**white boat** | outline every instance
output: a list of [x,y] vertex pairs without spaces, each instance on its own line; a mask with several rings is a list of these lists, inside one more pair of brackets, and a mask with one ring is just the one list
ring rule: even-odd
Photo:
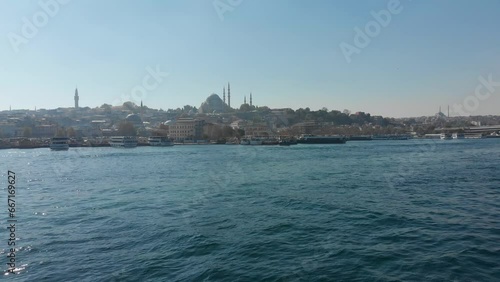
[[69,149],[69,142],[68,144],[69,138],[65,137],[55,137],[51,139],[50,148],[52,150],[58,151],[67,150]]
[[110,138],[109,143],[111,147],[131,148],[133,148],[137,147],[137,145],[138,141],[137,141],[136,137],[130,136],[114,136]]
[[150,146],[164,146],[162,147],[168,146],[172,146],[174,145],[173,141],[169,140],[167,137],[159,136],[152,136],[148,138],[148,143],[149,141]]
[[468,134],[470,135],[466,135],[465,138],[468,139],[481,139],[483,138],[482,134]]
[[462,133],[453,133],[452,138],[455,139],[465,139],[465,135]]
[[452,138],[453,137],[449,134],[445,133],[441,133],[440,137],[442,141],[443,140],[451,140]]
[[240,144],[243,145],[250,145],[250,140],[245,138],[243,138],[242,140],[241,138]]

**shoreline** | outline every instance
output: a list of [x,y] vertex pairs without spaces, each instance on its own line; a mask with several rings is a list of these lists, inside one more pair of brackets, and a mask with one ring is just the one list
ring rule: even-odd
[[[419,138],[397,139],[356,139],[348,140],[348,142],[365,143],[366,141],[370,141],[369,143],[380,141],[388,142],[393,141],[423,140],[431,140],[443,142],[447,141],[456,140],[479,140],[500,139],[500,136],[486,136],[482,138],[470,138],[458,139],[444,140],[433,138]],[[50,149],[50,145],[45,143],[41,144],[31,144],[27,146],[19,145],[14,145],[10,144],[6,146],[0,143],[0,150],[17,149],[23,150],[26,149],[39,149],[43,148]],[[175,146],[183,146],[222,145],[232,146],[236,145],[247,146],[267,146],[265,147],[274,146],[280,146],[276,144],[247,145],[235,144],[204,142],[195,143],[191,142],[189,143],[174,143]],[[70,144],[70,148],[114,148],[106,143],[102,144],[94,144],[90,145],[82,144]],[[138,143],[136,147],[172,147],[170,146],[152,146],[147,143]],[[304,145],[318,145],[316,144],[301,144]],[[327,145],[339,145],[337,144],[324,144]]]

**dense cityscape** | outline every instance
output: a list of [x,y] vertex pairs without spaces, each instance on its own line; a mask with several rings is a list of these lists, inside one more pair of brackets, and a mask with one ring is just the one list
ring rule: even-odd
[[391,118],[380,116],[373,116],[369,113],[332,110],[326,108],[316,111],[305,108],[295,110],[288,108],[272,109],[265,106],[255,106],[252,94],[243,97],[243,103],[235,107],[231,106],[231,93],[229,83],[227,89],[224,86],[222,98],[217,94],[210,95],[199,107],[187,105],[182,108],[163,110],[150,107],[141,101],[139,105],[129,101],[117,106],[106,104],[93,108],[79,106],[79,92],[75,88],[74,107],[52,109],[12,110],[0,112],[0,135],[2,148],[16,147],[31,146],[33,142],[43,145],[46,139],[56,136],[65,136],[71,138],[79,144],[88,146],[105,144],[110,136],[136,136],[140,137],[157,136],[164,136],[178,143],[226,143],[229,139],[238,140],[244,137],[256,137],[299,136],[303,134],[357,136],[406,136],[410,138],[420,138],[431,137],[444,132],[459,132],[476,138],[497,135],[500,128],[500,116],[482,116],[452,117],[442,112],[441,107],[436,115],[410,118]]

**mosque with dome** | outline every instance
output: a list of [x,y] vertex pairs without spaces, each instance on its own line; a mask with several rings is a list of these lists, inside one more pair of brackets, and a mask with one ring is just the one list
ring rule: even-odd
[[[201,105],[198,110],[199,113],[208,114],[225,113],[231,111],[231,94],[230,85],[228,82],[227,93],[227,104],[226,101],[226,87],[223,88],[223,98],[221,99],[219,95],[215,94],[211,94]],[[250,94],[250,106],[252,106],[252,94]],[[246,104],[246,95],[244,99],[244,104]]]

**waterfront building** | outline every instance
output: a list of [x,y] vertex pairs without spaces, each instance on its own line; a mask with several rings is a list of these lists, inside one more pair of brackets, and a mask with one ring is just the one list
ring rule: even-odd
[[313,134],[315,131],[320,129],[320,126],[315,122],[301,122],[303,123],[298,123],[292,126],[292,128],[296,130],[301,134]]
[[168,132],[169,137],[177,141],[190,140],[201,140],[203,137],[203,129],[205,122],[204,120],[188,118],[181,118],[173,122],[169,123]]
[[267,136],[272,135],[272,133],[267,123],[248,123],[240,126],[245,131],[245,135],[250,136]]

